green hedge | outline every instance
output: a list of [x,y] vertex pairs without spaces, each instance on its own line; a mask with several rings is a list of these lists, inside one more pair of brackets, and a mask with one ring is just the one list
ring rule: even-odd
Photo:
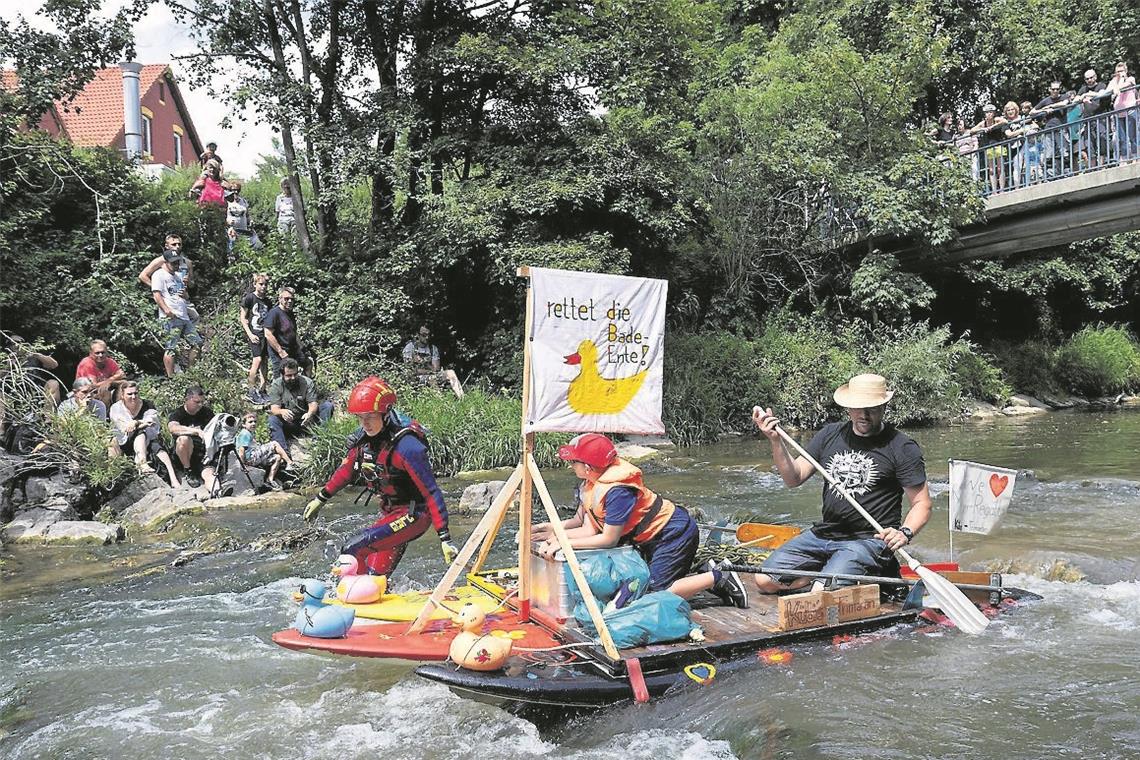
[[1081,395],[1094,396],[1114,394],[1133,389],[1140,385],[1140,349],[1135,338],[1124,327],[1099,325],[1086,327],[1073,336],[1057,350],[1055,364],[1059,378],[1071,390]]

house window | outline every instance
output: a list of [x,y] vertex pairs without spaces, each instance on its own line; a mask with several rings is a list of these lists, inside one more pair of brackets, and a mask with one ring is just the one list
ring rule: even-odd
[[173,136],[174,140],[174,158],[173,163],[175,167],[181,166],[183,161],[182,135],[175,132]]
[[143,149],[144,153],[153,156],[152,129],[152,120],[150,116],[142,115]]

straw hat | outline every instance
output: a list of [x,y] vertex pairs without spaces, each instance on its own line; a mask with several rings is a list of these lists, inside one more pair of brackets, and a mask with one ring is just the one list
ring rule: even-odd
[[885,378],[876,374],[862,374],[851,378],[848,383],[839,387],[834,393],[834,400],[838,405],[848,408],[871,408],[884,404],[894,396],[894,390],[888,390]]

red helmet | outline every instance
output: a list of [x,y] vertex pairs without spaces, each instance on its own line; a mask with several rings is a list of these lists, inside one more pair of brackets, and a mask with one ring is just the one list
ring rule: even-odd
[[395,393],[385,380],[375,376],[369,376],[356,385],[351,392],[347,404],[347,411],[352,414],[364,414],[372,412],[386,413],[396,402],[397,398]]
[[580,461],[592,467],[603,470],[610,466],[617,458],[617,452],[615,446],[609,438],[603,435],[595,433],[587,433],[575,437],[566,445],[559,448],[558,456],[565,461]]

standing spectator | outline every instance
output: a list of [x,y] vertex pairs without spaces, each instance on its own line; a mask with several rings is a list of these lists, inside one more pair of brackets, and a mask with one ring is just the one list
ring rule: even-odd
[[293,311],[296,298],[294,289],[285,286],[279,293],[278,304],[268,311],[263,323],[263,327],[274,377],[281,377],[281,362],[287,358],[293,358],[311,375],[312,363],[304,351],[298,335],[296,322]]
[[949,112],[944,112],[940,117],[938,123],[928,134],[933,141],[943,146],[947,146],[952,144],[956,136],[954,115]]
[[245,238],[253,250],[260,250],[262,244],[251,222],[248,203],[241,195],[242,185],[241,181],[234,181],[226,193],[227,205],[227,254],[232,257],[233,249],[239,236]]
[[56,411],[58,415],[72,414],[78,412],[89,412],[103,422],[107,422],[107,409],[103,402],[93,397],[92,382],[90,378],[80,377],[74,380],[72,386],[72,392],[61,402]]
[[197,356],[197,350],[202,341],[188,315],[189,305],[185,297],[185,285],[178,268],[181,264],[181,257],[176,251],[168,250],[164,252],[163,268],[157,271],[151,279],[152,294],[159,310],[159,317],[164,334],[164,347],[163,364],[168,377],[174,376],[175,358],[180,340],[185,340],[190,347],[189,365],[193,364]]
[[1116,140],[1118,161],[1129,162],[1140,158],[1140,110],[1137,106],[1136,78],[1129,75],[1126,62],[1118,62],[1115,67],[1113,78],[1108,82],[1114,98],[1113,107],[1116,112]]
[[430,330],[427,325],[421,325],[416,336],[404,346],[402,354],[405,364],[409,365],[422,385],[437,385],[441,380],[449,383],[457,398],[463,398],[464,392],[456,374],[452,369],[442,370],[439,348],[430,343]]
[[291,189],[288,178],[282,178],[280,182],[281,193],[276,197],[275,210],[278,232],[283,235],[295,233],[294,199],[291,193]]
[[199,206],[215,205],[223,207],[226,205],[224,197],[224,189],[222,180],[221,165],[217,160],[211,160],[206,162],[204,169],[189,191],[189,197],[193,199],[196,195]]
[[1037,163],[1037,152],[1036,144],[1030,145],[1030,138],[1037,133],[1036,123],[1030,118],[1021,116],[1021,112],[1017,103],[1010,101],[1003,107],[1003,115],[1007,122],[1003,135],[1009,142],[1009,161],[1007,165],[1007,177],[1010,174],[1008,170],[1012,169],[1012,186],[1028,185],[1030,168],[1029,155],[1032,146],[1032,165],[1035,170]]
[[224,171],[223,164],[223,160],[217,152],[217,146],[216,142],[211,142],[206,145],[205,149],[199,156],[200,165],[204,170],[210,161],[214,161],[219,165],[219,169]]
[[323,424],[331,416],[333,407],[330,401],[318,402],[315,383],[309,378],[301,375],[298,362],[293,357],[282,360],[280,375],[273,380],[269,388],[270,414],[268,425],[271,439],[287,451],[289,438],[299,437],[316,421]]
[[1062,94],[1062,87],[1060,81],[1052,81],[1049,87],[1049,94],[1033,107],[1032,112],[1040,115],[1045,119],[1044,124],[1045,132],[1041,140],[1041,157],[1045,170],[1046,179],[1051,179],[1064,171],[1063,166],[1063,156],[1068,154],[1066,130],[1062,129],[1065,123],[1065,109],[1060,106],[1066,102],[1066,96]]
[[169,414],[168,430],[174,437],[174,451],[185,474],[185,481],[193,488],[203,485],[212,490],[215,473],[213,462],[205,462],[206,443],[204,430],[214,416],[214,412],[205,402],[205,394],[201,386],[191,385],[186,391],[183,405]]
[[[171,250],[176,252],[182,258],[178,269],[184,284],[188,289],[190,284],[193,267],[192,261],[186,256],[183,250],[183,242],[181,236],[169,232],[165,237],[164,244],[164,251]],[[164,254],[159,254],[138,274],[138,278],[149,290],[151,287],[151,278],[164,264]],[[191,321],[195,323],[199,322],[199,315],[193,304],[188,302],[188,315]]]
[[985,158],[986,172],[986,181],[989,192],[999,192],[1005,189],[1005,178],[1002,172],[1002,165],[1008,154],[1007,146],[1002,145],[1003,137],[1002,133],[1006,123],[1004,118],[996,116],[996,106],[990,103],[983,105],[983,120],[973,127],[974,134],[978,134],[979,147],[984,149],[983,153]]
[[121,398],[110,409],[110,419],[115,429],[115,454],[133,452],[137,469],[141,472],[154,472],[147,459],[153,455],[165,466],[170,484],[176,488],[180,487],[170,456],[161,446],[159,412],[151,401],[142,399],[138,385],[133,381],[126,381],[121,388]]
[[125,373],[109,354],[106,342],[96,339],[91,342],[89,355],[79,362],[76,372],[76,378],[87,377],[91,379],[93,383],[92,393],[109,408],[113,401],[116,390],[125,377]]
[[1075,90],[1069,90],[1066,94],[1067,105],[1065,118],[1067,126],[1067,143],[1069,150],[1069,173],[1076,173],[1080,168],[1082,158],[1081,143],[1082,126],[1080,122],[1083,115],[1083,108]]
[[[43,392],[45,405],[43,409],[50,414],[54,413],[62,398],[62,387],[60,382],[52,372],[60,367],[58,361],[48,355],[31,350],[22,336],[11,333],[9,339],[17,359],[25,370],[25,379]],[[3,422],[2,404],[0,406],[0,427]]]
[[978,138],[964,119],[959,119],[957,135],[955,139],[955,145],[960,156],[968,156],[970,163],[972,176],[977,181],[980,176],[980,157],[977,152],[978,148]]
[[251,361],[247,380],[249,400],[255,404],[263,404],[268,402],[268,396],[264,393],[263,386],[268,383],[267,346],[264,329],[264,321],[272,306],[266,297],[269,276],[265,273],[255,273],[252,280],[253,290],[242,297],[239,310],[239,323],[247,338],[250,351]]
[[1084,73],[1084,84],[1077,94],[1081,99],[1081,119],[1091,119],[1085,122],[1081,130],[1080,149],[1086,154],[1088,168],[1096,168],[1107,159],[1108,147],[1108,126],[1105,120],[1092,118],[1106,109],[1110,92],[1099,84],[1095,70],[1090,69]]

